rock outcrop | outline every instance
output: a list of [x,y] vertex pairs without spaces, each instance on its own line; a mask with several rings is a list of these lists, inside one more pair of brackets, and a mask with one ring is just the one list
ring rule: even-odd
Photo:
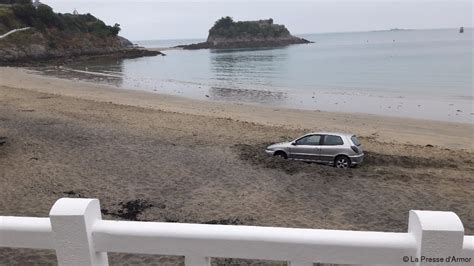
[[129,40],[121,36],[118,36],[120,42],[122,47],[129,48],[135,47],[134,46],[134,44]]
[[21,64],[32,64],[52,60],[68,60],[79,57],[111,56],[125,58],[160,55],[160,51],[150,51],[133,48],[133,43],[118,35],[120,25],[109,26],[100,20],[89,14],[79,15],[54,13],[49,6],[41,5],[37,8],[29,4],[0,5],[0,34],[4,36],[0,41],[0,65]]
[[206,42],[194,44],[177,46],[184,49],[214,49],[237,48],[277,47],[286,45],[312,43],[308,40],[291,35],[287,28],[283,25],[273,24],[273,19],[253,21],[243,21],[235,22],[228,16],[217,21],[213,27],[209,30],[209,34]]
[[66,61],[78,57],[86,58],[84,57],[102,56],[126,58],[131,58],[147,56],[163,55],[158,51],[151,51],[131,48],[127,45],[124,46],[124,41],[116,37],[103,38],[88,34],[63,35],[58,32],[42,32],[30,30],[30,31],[18,32],[0,40],[0,65],[7,65],[17,63],[22,64],[26,63],[29,64],[53,60],[62,61]]

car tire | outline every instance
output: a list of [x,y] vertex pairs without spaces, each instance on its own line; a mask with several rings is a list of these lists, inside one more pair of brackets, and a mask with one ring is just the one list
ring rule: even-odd
[[350,158],[346,156],[342,155],[338,156],[337,156],[334,161],[334,167],[342,169],[346,169],[350,168],[351,164]]
[[285,159],[289,158],[288,157],[286,153],[282,151],[278,151],[274,153],[274,156],[277,157]]

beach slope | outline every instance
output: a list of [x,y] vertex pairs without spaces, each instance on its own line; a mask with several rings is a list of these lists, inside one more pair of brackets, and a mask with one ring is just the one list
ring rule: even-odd
[[[474,234],[473,202],[469,200],[474,189],[472,138],[472,125],[359,115],[278,109],[207,101],[195,101],[182,98],[116,89],[106,86],[39,76],[23,69],[0,68],[0,137],[8,137],[0,149],[0,215],[47,216],[52,204],[60,197],[89,197],[100,198],[104,219],[233,224],[311,228],[387,231],[406,231],[409,209],[453,211],[459,215],[465,227],[465,234]],[[358,134],[367,152],[366,162],[359,167],[345,171],[322,165],[288,161],[265,157],[263,150],[268,143],[289,140],[311,130],[349,131]],[[55,263],[54,253],[47,251],[0,249],[0,264]],[[182,258],[110,254],[111,263],[129,264],[182,262]]]

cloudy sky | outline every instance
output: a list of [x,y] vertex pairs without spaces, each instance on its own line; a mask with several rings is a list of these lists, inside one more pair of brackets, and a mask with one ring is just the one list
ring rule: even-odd
[[245,0],[198,1],[194,0],[157,1],[147,0],[42,0],[46,4],[52,6],[55,11],[71,13],[75,8],[81,13],[90,13],[100,18],[109,24],[120,23],[122,27],[121,35],[133,40],[205,38],[208,30],[215,20],[223,16],[231,16],[236,20],[254,20],[272,17],[276,23],[286,25],[292,33],[298,34],[309,33],[381,30],[393,28],[419,29],[472,27],[473,11],[472,1],[468,0],[375,0],[368,1],[360,0],[291,1]]

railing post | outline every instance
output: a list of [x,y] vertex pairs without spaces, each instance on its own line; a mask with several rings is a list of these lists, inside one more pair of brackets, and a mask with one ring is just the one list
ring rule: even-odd
[[108,265],[107,253],[103,252],[95,252],[92,239],[92,228],[93,224],[101,219],[100,205],[98,199],[78,199],[62,198],[55,203],[50,212],[50,217],[57,258],[59,265],[75,265],[79,266],[98,265]]
[[[417,242],[417,258],[410,258],[410,262],[415,262],[415,265],[444,265],[449,264],[456,265],[456,263],[445,262],[446,258],[454,256],[458,257],[462,251],[464,235],[464,228],[462,223],[458,216],[452,212],[428,211],[421,211],[411,210],[409,216],[409,221],[408,232],[413,234]],[[443,261],[428,261],[428,258],[439,259],[443,259]]]
[[189,256],[185,256],[185,266],[209,266],[211,265],[209,257],[205,257]]

